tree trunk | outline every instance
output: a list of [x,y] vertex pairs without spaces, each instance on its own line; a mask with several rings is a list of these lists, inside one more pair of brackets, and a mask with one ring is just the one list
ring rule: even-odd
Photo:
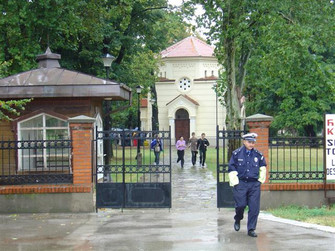
[[155,101],[155,102],[152,106],[152,129],[153,131],[157,131],[159,130],[158,117],[158,113],[157,98],[157,94],[156,90],[155,85],[154,83],[151,87],[151,98],[156,100]]
[[240,129],[240,112],[241,114],[240,106],[240,102],[238,93],[240,92],[238,87],[236,84],[236,68],[235,63],[236,51],[235,42],[233,38],[226,38],[224,43],[226,55],[225,56],[226,65],[227,87],[225,98],[227,103],[227,130],[236,130]]
[[312,125],[306,125],[305,127],[304,125],[304,130],[306,135],[310,137],[316,137],[316,132],[315,134],[314,126]]

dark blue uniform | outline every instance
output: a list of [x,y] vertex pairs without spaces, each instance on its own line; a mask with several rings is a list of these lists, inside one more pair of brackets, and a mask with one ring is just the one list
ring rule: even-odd
[[229,162],[228,172],[237,171],[239,180],[239,184],[233,187],[233,194],[235,202],[235,210],[236,214],[234,218],[236,222],[243,219],[244,210],[247,204],[249,208],[248,217],[248,221],[247,226],[248,230],[256,230],[257,221],[260,208],[260,187],[261,183],[258,181],[259,175],[259,168],[262,166],[266,166],[265,158],[258,150],[254,149],[247,151],[246,147],[242,146],[234,151],[231,158]]

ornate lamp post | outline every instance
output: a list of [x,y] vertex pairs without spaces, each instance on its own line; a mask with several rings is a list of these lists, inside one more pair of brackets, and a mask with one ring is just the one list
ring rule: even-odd
[[218,86],[216,82],[214,85],[214,86],[216,97],[216,128],[218,125],[218,95],[217,88]]
[[156,101],[156,99],[152,98],[150,100],[152,112],[152,129],[153,131],[156,130],[156,119],[154,118],[153,107]]
[[[105,111],[104,118],[104,130],[109,132],[112,126],[112,123],[110,115],[111,113],[111,98],[106,98],[103,102],[104,110]],[[111,67],[112,62],[115,60],[115,57],[107,53],[108,54],[103,55],[102,59],[104,66],[106,70],[106,79],[109,79],[109,70]],[[112,156],[111,142],[110,138],[110,136],[108,140],[104,140],[105,158],[105,164],[109,165],[110,164],[110,160]]]
[[[217,91],[218,85],[216,82],[213,87],[215,91],[216,97],[215,96],[216,100],[216,117],[215,115],[216,119],[216,134],[218,129],[219,129],[218,126],[218,93]],[[217,150],[218,146],[218,144],[216,147]]]
[[[141,128],[140,111],[140,95],[143,88],[142,86],[138,85],[136,88],[137,97],[138,101],[137,114],[137,127],[139,132],[138,135],[140,135]],[[138,138],[137,147],[137,153],[141,152],[140,151],[140,138]]]

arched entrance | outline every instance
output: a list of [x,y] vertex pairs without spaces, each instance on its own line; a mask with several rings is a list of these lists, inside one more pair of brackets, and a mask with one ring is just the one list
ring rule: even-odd
[[184,137],[185,141],[187,141],[189,140],[190,132],[190,124],[189,113],[184,109],[178,109],[175,114],[175,136],[177,141],[179,137],[182,136]]

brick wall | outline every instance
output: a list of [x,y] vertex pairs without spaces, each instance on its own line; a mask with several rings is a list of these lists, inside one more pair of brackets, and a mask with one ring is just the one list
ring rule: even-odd
[[92,183],[92,151],[91,146],[92,148],[93,130],[93,126],[94,125],[90,124],[70,123],[71,137],[73,141],[73,156],[73,184],[77,185],[80,184],[84,185]]
[[[269,142],[268,144],[269,136],[269,127],[271,123],[271,121],[248,121],[247,124],[250,132],[254,132],[258,135],[255,147],[263,154],[268,165],[269,161]],[[267,172],[266,182],[268,182],[269,178],[269,173]]]
[[[324,190],[324,188],[325,188],[323,183],[310,183],[306,184],[300,183],[283,183],[277,184],[279,183],[274,184],[268,183],[266,183],[262,185],[262,190],[275,191],[305,191],[310,190],[317,191]],[[335,190],[335,184],[327,184],[326,189],[329,190]]]

